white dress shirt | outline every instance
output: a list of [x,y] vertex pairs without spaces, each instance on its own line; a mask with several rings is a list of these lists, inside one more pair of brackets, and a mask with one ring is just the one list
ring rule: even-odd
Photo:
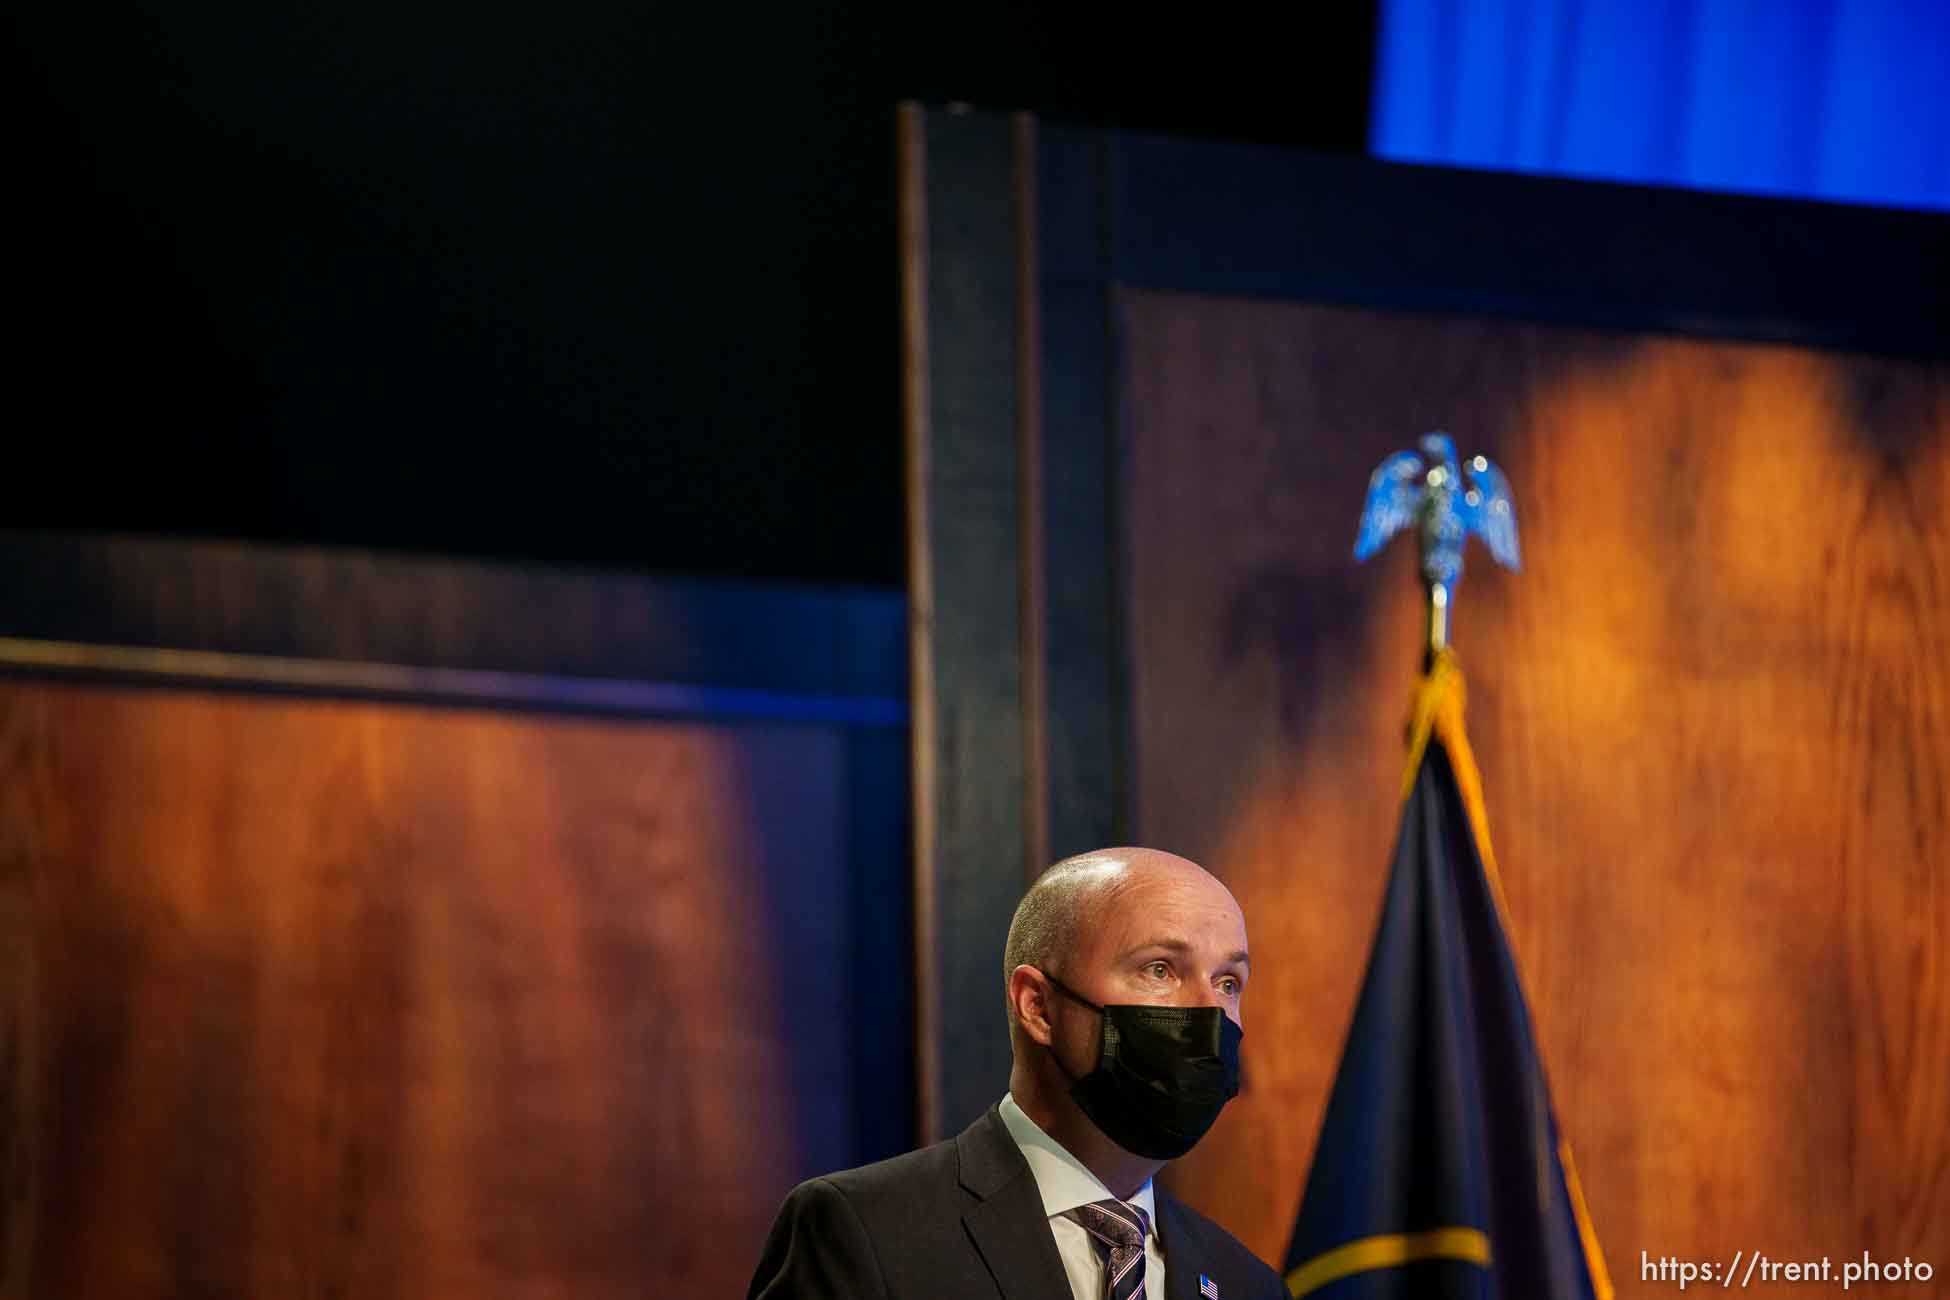
[[[1075,1300],[1104,1300],[1108,1270],[1096,1243],[1081,1225],[1066,1216],[1066,1211],[1097,1201],[1117,1199],[1092,1172],[1030,1119],[1008,1093],[998,1106],[1002,1120],[1025,1157],[1038,1188]],[[1145,1240],[1145,1300],[1165,1300],[1164,1263],[1157,1236],[1155,1196],[1149,1179],[1127,1203],[1142,1207],[1150,1223]]]

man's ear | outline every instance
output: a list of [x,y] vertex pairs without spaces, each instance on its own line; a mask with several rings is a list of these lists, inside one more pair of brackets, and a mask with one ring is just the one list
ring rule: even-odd
[[1025,964],[1014,968],[1009,977],[1008,993],[1017,1021],[1031,1040],[1045,1046],[1051,1044],[1053,1032],[1048,1015],[1049,990],[1047,980],[1035,967]]

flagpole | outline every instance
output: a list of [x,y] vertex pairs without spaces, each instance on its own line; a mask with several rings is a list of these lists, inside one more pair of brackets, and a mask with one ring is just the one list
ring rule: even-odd
[[[1445,1268],[1474,1294],[1483,1287],[1459,1266],[1482,1270],[1491,1289],[1512,1278],[1535,1300],[1613,1299],[1614,1293],[1565,1135],[1558,1132],[1544,1067],[1530,1026],[1482,799],[1481,779],[1462,728],[1463,682],[1448,647],[1468,535],[1481,536],[1495,562],[1514,570],[1520,566],[1516,519],[1508,483],[1487,456],[1459,459],[1447,434],[1431,433],[1382,461],[1372,473],[1354,548],[1356,561],[1372,557],[1398,531],[1416,534],[1426,615],[1422,679],[1413,699],[1401,793],[1402,819],[1386,905],[1287,1251],[1285,1277],[1289,1295],[1301,1298],[1346,1278],[1414,1265]],[[1481,1053],[1514,1051],[1503,1072],[1523,1085],[1479,1102],[1485,1114],[1509,1104],[1499,1153],[1481,1137],[1487,1126],[1454,1125],[1453,1098],[1414,1094],[1435,1072],[1414,1068],[1473,1037]],[[1472,945],[1507,976],[1505,1022],[1492,1033],[1459,1019],[1443,1029],[1439,1016],[1474,1005],[1470,996],[1391,977],[1408,960],[1444,970],[1461,945]],[[1427,1145],[1458,1169],[1468,1164],[1520,1173],[1501,1217],[1492,1208],[1505,1194],[1485,1176],[1469,1195],[1409,1207],[1396,1190],[1413,1183]],[[1401,1115],[1414,1107],[1431,1116],[1428,1140],[1397,1146]],[[1491,1242],[1489,1222],[1535,1212],[1536,1224]],[[1488,907],[1458,905],[1473,889],[1470,867],[1478,867]],[[1480,1061],[1461,1053],[1449,1072],[1484,1077]],[[1531,1171],[1543,1171],[1553,1161],[1555,1177],[1523,1191]],[[1408,1285],[1389,1278],[1363,1293],[1391,1293]],[[1430,745],[1438,739],[1447,761],[1425,763]],[[1392,1151],[1396,1169],[1376,1168],[1381,1151]],[[1581,1278],[1567,1256],[1572,1250],[1583,1262]],[[1364,1207],[1350,1223],[1347,1204]]]
[[1448,645],[1451,592],[1447,584],[1437,581],[1424,583],[1427,599],[1427,633],[1423,669],[1425,675],[1432,671],[1441,653]]

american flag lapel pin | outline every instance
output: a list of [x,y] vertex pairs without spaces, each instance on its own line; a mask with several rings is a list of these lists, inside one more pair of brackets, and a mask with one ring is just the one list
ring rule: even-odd
[[1200,1274],[1198,1278],[1199,1295],[1207,1300],[1218,1300],[1219,1294],[1217,1284],[1206,1275]]

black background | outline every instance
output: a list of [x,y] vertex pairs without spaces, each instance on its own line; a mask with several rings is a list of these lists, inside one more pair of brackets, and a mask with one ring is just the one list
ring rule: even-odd
[[171,3],[108,9],[37,0],[11,9],[0,79],[15,142],[6,212],[14,341],[4,352],[12,474],[4,527],[228,537],[454,553],[663,572],[896,585],[904,579],[892,120],[901,98],[1036,110],[1049,119],[1358,154],[1365,146],[1374,40],[1373,5],[1314,6],[1259,26],[1229,12],[1176,11],[1176,24],[1150,25],[1133,8],[1052,15],[1037,7],[667,8],[617,0],[525,11],[350,1],[292,9]]

